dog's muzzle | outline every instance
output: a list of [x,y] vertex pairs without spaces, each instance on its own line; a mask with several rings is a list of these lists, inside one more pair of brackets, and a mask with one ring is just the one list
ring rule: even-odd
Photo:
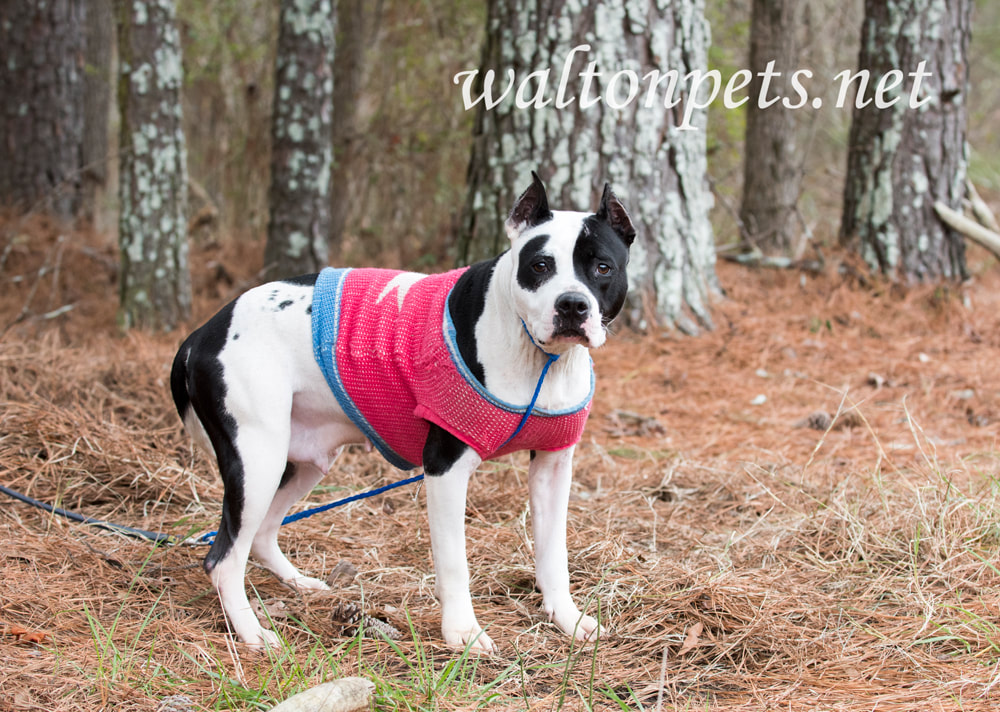
[[554,305],[555,310],[553,336],[555,338],[580,339],[586,342],[588,338],[584,326],[590,315],[590,303],[584,295],[577,292],[565,292],[557,298]]

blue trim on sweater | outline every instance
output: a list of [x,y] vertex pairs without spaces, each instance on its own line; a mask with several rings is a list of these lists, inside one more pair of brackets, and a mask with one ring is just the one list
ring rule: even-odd
[[399,469],[409,470],[418,467],[402,457],[386,443],[358,409],[344,387],[336,362],[336,345],[339,328],[340,307],[344,282],[351,268],[336,269],[326,268],[320,272],[315,285],[312,307],[312,328],[314,356],[326,380],[341,408],[386,460]]

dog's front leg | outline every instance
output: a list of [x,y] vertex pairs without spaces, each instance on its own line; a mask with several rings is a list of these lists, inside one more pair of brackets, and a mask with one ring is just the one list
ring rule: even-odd
[[538,451],[533,456],[529,470],[529,485],[535,552],[536,583],[543,595],[543,609],[559,629],[581,641],[595,638],[600,628],[598,622],[590,616],[581,614],[570,594],[566,537],[567,513],[572,473],[573,447],[564,450],[549,452]]
[[472,473],[481,462],[476,452],[436,426],[432,426],[424,452],[425,481],[429,524],[436,580],[435,592],[442,609],[442,634],[448,644],[455,647],[469,646],[472,650],[489,653],[496,652],[496,646],[478,624],[473,608],[469,585],[470,579],[466,554],[465,533],[465,518],[467,486]]

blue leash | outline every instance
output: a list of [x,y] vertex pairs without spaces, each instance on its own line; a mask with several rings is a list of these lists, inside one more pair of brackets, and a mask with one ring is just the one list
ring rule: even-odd
[[[424,474],[415,476],[364,492],[350,496],[287,516],[282,521],[282,526],[349,503],[376,496],[392,489],[414,483],[424,479]],[[547,352],[536,344],[522,319],[522,326],[532,344],[547,357],[530,402],[515,431],[502,443],[501,448],[505,446],[510,442],[521,432],[536,404],[545,377],[551,365],[558,359],[560,355]],[[190,543],[197,545],[213,543],[217,530],[201,535]]]
[[54,506],[30,497],[5,486],[0,485],[0,492],[31,506],[76,522],[86,524],[134,538],[139,538],[160,544],[174,544],[178,542],[175,536],[162,533],[148,531],[111,523]]
[[545,377],[551,365],[559,358],[559,354],[554,354],[547,352],[536,343],[527,328],[523,320],[521,320],[522,327],[532,345],[547,356],[547,360],[543,367],[541,374],[536,384],[534,392],[523,417],[512,435],[505,440],[501,447],[506,446],[522,430],[535,406]]

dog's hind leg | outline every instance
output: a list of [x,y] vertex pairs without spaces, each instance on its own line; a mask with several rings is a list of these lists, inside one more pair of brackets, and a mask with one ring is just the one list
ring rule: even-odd
[[253,540],[251,551],[253,557],[282,580],[298,589],[307,590],[329,590],[329,586],[321,580],[303,575],[287,558],[280,549],[277,538],[283,519],[292,505],[315,487],[325,474],[313,463],[298,463],[288,462],[278,490],[273,499],[265,517]]
[[205,567],[218,593],[223,608],[236,635],[252,648],[277,647],[281,644],[275,633],[262,627],[251,607],[245,589],[245,571],[252,544],[277,492],[288,448],[289,437],[287,421],[283,426],[276,420],[271,423],[243,423],[235,434],[235,447],[231,447],[229,438],[215,445],[225,485],[222,522],[217,537],[205,561]]

